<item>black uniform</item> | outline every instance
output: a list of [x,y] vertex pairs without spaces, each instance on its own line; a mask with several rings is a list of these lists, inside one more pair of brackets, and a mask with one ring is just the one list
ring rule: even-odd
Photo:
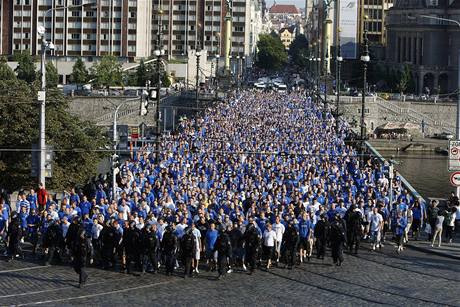
[[163,238],[161,242],[161,247],[163,255],[165,259],[166,274],[170,276],[173,272],[176,259],[177,238],[172,231],[172,229],[168,226],[163,236]]
[[357,254],[359,249],[360,241],[362,234],[362,226],[363,220],[361,212],[356,210],[352,209],[348,212],[347,221],[347,236],[348,246],[350,253],[354,250],[355,254]]
[[291,269],[294,264],[294,263],[296,252],[297,245],[299,236],[293,224],[289,224],[283,236],[283,249],[285,261],[286,265]]
[[23,259],[23,255],[22,250],[20,246],[20,241],[23,235],[21,225],[16,213],[13,213],[11,222],[8,227],[8,254],[10,259],[12,260],[18,253]]
[[331,250],[333,261],[336,265],[340,266],[344,259],[343,254],[343,246],[346,241],[346,231],[344,223],[340,217],[336,216],[335,220],[331,223],[330,230],[330,236]]
[[248,263],[250,270],[251,273],[254,272],[258,255],[258,251],[260,243],[260,241],[258,233],[254,225],[251,224],[246,230],[244,234],[245,252],[245,261]]
[[192,261],[194,257],[196,249],[196,246],[195,237],[192,232],[190,227],[182,237],[181,240],[181,246],[180,246],[182,254],[182,258],[185,268],[184,273],[184,277],[190,276],[191,278],[192,274]]
[[215,244],[214,251],[218,251],[218,269],[219,277],[223,276],[226,272],[228,268],[228,260],[230,256],[231,258],[232,252],[232,248],[229,236],[228,235],[225,231],[222,231],[219,235],[217,239]]
[[322,218],[322,219],[318,221],[314,229],[314,233],[316,240],[317,258],[320,259],[324,259],[325,254],[329,228],[329,222],[324,218]]
[[79,283],[80,287],[86,283],[88,276],[85,270],[87,256],[89,248],[85,230],[83,226],[80,226],[77,232],[77,235],[74,242],[72,247],[74,259],[73,262],[73,266],[76,273],[79,274]]
[[[144,259],[148,260],[150,263],[152,267],[152,272],[155,273],[158,269],[158,259],[159,241],[157,236],[155,232],[151,231],[150,227],[148,225],[149,229],[144,231],[143,237]],[[145,272],[147,268],[147,261],[144,261],[143,266],[143,272]]]
[[74,218],[74,219],[69,227],[69,228],[66,235],[65,242],[70,251],[72,256],[74,256],[74,247],[77,245],[75,244],[78,239],[78,231],[80,226],[80,222],[78,218]]
[[110,225],[104,227],[101,231],[100,235],[101,243],[101,251],[102,265],[103,269],[106,269],[115,266],[115,249],[120,239],[120,237],[118,233],[114,227]]
[[[60,245],[62,236],[62,232],[61,229],[58,224],[53,221],[52,221],[50,225],[48,227],[44,235],[43,240],[43,247],[49,250],[45,256],[45,265],[46,265],[50,264],[53,259],[54,256]],[[58,255],[59,257],[59,252]]]
[[126,231],[126,235],[123,241],[124,241],[126,256],[126,264],[127,274],[131,273],[131,262],[135,262],[136,267],[141,270],[141,260],[140,258],[142,250],[142,246],[141,233],[139,229],[135,227],[135,223],[131,223],[130,228]]

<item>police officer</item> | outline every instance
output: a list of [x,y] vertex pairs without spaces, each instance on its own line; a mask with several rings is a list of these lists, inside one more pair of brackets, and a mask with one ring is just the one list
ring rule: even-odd
[[167,226],[163,235],[163,240],[162,238],[161,245],[162,253],[165,259],[166,275],[172,275],[174,270],[174,266],[176,259],[177,238],[173,232],[171,226]]
[[[156,232],[156,225],[146,224],[143,235],[143,245],[144,253],[143,270],[143,274],[146,270],[149,261],[152,268],[152,273],[155,274],[158,269],[158,259],[159,241]],[[147,261],[144,260],[149,260]]]
[[101,249],[102,265],[103,269],[108,269],[114,267],[115,263],[115,248],[120,238],[114,226],[113,225],[113,221],[108,221],[105,227],[101,231],[100,238],[101,236]]
[[13,211],[11,215],[11,222],[8,227],[8,233],[7,231],[8,239],[8,249],[9,261],[13,260],[18,253],[23,259],[25,257],[24,256],[20,247],[20,241],[23,235],[20,221],[19,220],[17,212]]
[[193,235],[191,227],[188,227],[185,232],[181,239],[180,245],[183,261],[185,267],[184,272],[184,278],[191,277],[192,277],[192,261],[195,254],[196,244],[195,236]]
[[286,266],[291,270],[294,265],[294,261],[299,238],[298,233],[294,225],[294,221],[290,220],[287,228],[283,236],[284,252]]
[[251,274],[255,271],[256,263],[258,255],[258,251],[260,243],[260,239],[256,228],[253,223],[250,223],[246,229],[244,234],[245,260],[248,264],[250,270],[249,274]]
[[228,258],[231,257],[232,253],[232,249],[230,239],[227,233],[224,229],[221,228],[220,233],[216,241],[216,243],[213,250],[218,252],[218,279],[221,279],[227,271],[228,267]]
[[59,227],[58,223],[51,218],[51,215],[48,215],[49,226],[44,234],[43,239],[43,246],[45,249],[45,265],[49,265],[55,255],[55,253],[61,242],[62,234],[61,228]]
[[361,211],[355,205],[351,205],[349,210],[347,213],[347,227],[348,247],[351,254],[354,247],[354,253],[357,254],[359,249],[360,241],[362,235],[363,225],[363,219]]
[[126,256],[126,265],[127,273],[130,274],[131,272],[131,262],[135,262],[136,267],[141,270],[141,259],[140,261],[142,243],[140,230],[136,226],[135,221],[131,221],[124,240]]
[[344,259],[343,254],[343,246],[346,241],[346,231],[344,221],[341,219],[339,214],[336,214],[330,226],[330,236],[331,250],[333,261],[337,266],[341,266]]
[[77,216],[75,216],[72,221],[71,225],[70,225],[66,235],[65,242],[67,247],[69,248],[71,256],[74,257],[74,250],[73,250],[76,245],[77,244],[75,244],[78,239],[78,232],[80,227],[81,219]]
[[74,239],[72,248],[73,252],[73,267],[76,273],[79,274],[79,287],[81,288],[86,282],[88,278],[88,275],[85,270],[86,263],[88,251],[89,250],[87,238],[85,229],[81,224],[77,231],[76,235]]
[[314,233],[316,240],[317,258],[320,259],[324,259],[325,254],[328,235],[329,228],[329,224],[327,220],[327,217],[325,213],[321,213],[320,219],[317,223],[314,229]]

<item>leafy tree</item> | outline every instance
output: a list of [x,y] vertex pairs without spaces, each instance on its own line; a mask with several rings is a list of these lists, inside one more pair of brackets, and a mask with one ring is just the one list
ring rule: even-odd
[[46,88],[49,89],[53,89],[57,88],[59,81],[59,77],[58,72],[56,68],[52,62],[47,62],[46,65]]
[[144,64],[144,60],[141,60],[136,72],[136,77],[137,83],[136,85],[141,87],[145,86],[146,82],[149,78],[147,65]]
[[5,57],[0,57],[0,80],[9,80],[16,79],[16,76],[14,72],[7,64],[7,58]]
[[283,65],[287,63],[287,53],[284,46],[278,36],[277,39],[271,35],[264,34],[259,36],[259,40],[257,44],[258,51],[257,54],[257,60],[256,64],[261,68],[272,70],[279,70]]
[[171,86],[171,81],[170,76],[166,73],[165,72],[162,76],[162,87],[167,87]]
[[122,85],[123,81],[122,67],[120,63],[115,56],[110,55],[106,55],[102,57],[100,62],[92,66],[90,70],[91,74],[94,79],[94,84],[99,87],[104,87],[108,89],[111,86],[117,86]]
[[308,59],[309,55],[308,42],[305,36],[303,35],[297,35],[291,44],[289,48],[289,55],[290,53],[292,59],[295,64],[302,68],[304,68],[308,66]]
[[86,84],[89,79],[89,74],[87,69],[84,63],[80,57],[76,60],[76,61],[72,69],[71,80],[71,82],[78,84]]
[[15,59],[18,63],[18,65],[15,70],[15,71],[17,75],[18,79],[26,81],[27,83],[31,84],[35,81],[37,77],[37,73],[33,58],[32,57],[26,50],[25,52],[21,53],[15,55]]
[[397,88],[401,94],[402,96],[404,93],[407,89],[410,82],[411,76],[412,78],[410,70],[409,65],[405,64],[403,69],[399,73],[398,77],[398,81]]
[[[8,175],[0,176],[0,185],[11,191],[36,185],[36,179],[30,176],[32,155],[30,150],[33,144],[38,144],[39,107],[36,101],[36,85],[30,84],[23,80],[16,78],[14,74],[8,73],[8,68],[6,62],[0,62],[0,74],[5,77],[0,79],[0,138],[0,148],[21,149],[17,151],[0,151],[0,173]],[[46,119],[46,142],[55,148],[55,156],[53,160],[53,177],[47,181],[49,189],[62,189],[78,183],[84,183],[90,177],[96,173],[97,166],[103,154],[95,150],[104,147],[106,141],[101,130],[93,124],[82,121],[68,112],[68,104],[66,98],[55,88],[47,91]]]

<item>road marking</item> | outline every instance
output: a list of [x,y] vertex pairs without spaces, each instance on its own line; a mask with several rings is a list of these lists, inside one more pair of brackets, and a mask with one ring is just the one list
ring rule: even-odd
[[18,269],[14,269],[8,270],[0,271],[0,274],[4,273],[15,272],[21,271],[30,270],[41,268],[46,268],[49,266],[45,266],[41,265],[39,266],[35,266],[23,268]]
[[18,306],[39,305],[66,301],[82,299],[91,298],[95,297],[108,295],[117,293],[121,293],[130,291],[135,290],[147,288],[159,285],[171,283],[175,281],[176,280],[171,280],[167,281],[149,284],[135,287],[127,288],[101,293],[87,295],[83,295],[74,297],[65,298],[53,300],[41,301],[27,303],[15,305]]
[[[69,289],[74,289],[77,287],[73,286],[65,286],[67,287],[56,288],[43,290],[37,291],[19,293],[15,294],[11,294],[0,296],[0,299],[12,297],[22,296],[29,295],[39,294],[49,292],[64,290]],[[108,280],[97,282],[89,283],[85,285],[90,286],[109,282],[125,280],[126,279],[132,278],[131,276],[119,279]]]

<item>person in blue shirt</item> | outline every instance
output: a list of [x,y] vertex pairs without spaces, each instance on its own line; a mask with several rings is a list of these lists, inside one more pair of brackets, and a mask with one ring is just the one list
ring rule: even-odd
[[28,215],[26,220],[27,224],[27,233],[29,242],[32,244],[32,255],[36,255],[36,248],[38,241],[38,229],[40,222],[40,218],[36,212],[36,209],[31,209],[30,215]]
[[418,237],[421,225],[422,219],[422,210],[420,204],[418,200],[415,200],[414,204],[410,210],[412,210],[412,224],[411,229],[412,227],[412,233],[415,240],[418,240]]
[[20,225],[22,229],[23,234],[24,234],[22,238],[21,239],[22,244],[24,241],[24,235],[26,234],[27,228],[27,218],[29,214],[27,212],[27,208],[25,207],[21,207],[21,211],[19,213],[19,217]]
[[217,253],[215,252],[214,251],[215,244],[218,236],[218,231],[216,230],[216,226],[214,222],[210,223],[210,228],[207,230],[205,238],[205,244],[207,260],[207,263],[210,269],[211,270],[215,270],[216,266],[217,257]]
[[86,195],[85,197],[84,195],[83,200],[79,205],[81,211],[81,215],[83,216],[90,213],[91,207],[91,203],[88,201]]
[[404,238],[404,234],[407,224],[407,218],[403,212],[399,211],[397,212],[396,223],[396,230],[395,235],[396,233],[397,253],[399,254],[403,249]]
[[299,220],[298,226],[299,228],[299,235],[300,243],[299,241],[300,249],[300,262],[302,263],[306,257],[309,262],[311,257],[313,244],[312,235],[313,224],[308,214],[304,212]]
[[26,196],[23,192],[19,197],[19,201],[17,205],[17,208],[19,208],[19,212],[23,211],[20,209],[23,207],[27,208],[26,209],[26,212],[29,213],[30,209],[30,204],[28,200],[27,201]]
[[34,190],[35,189],[31,189],[30,192],[30,193],[27,197],[27,201],[29,201],[31,210],[32,209],[37,209],[37,195]]

